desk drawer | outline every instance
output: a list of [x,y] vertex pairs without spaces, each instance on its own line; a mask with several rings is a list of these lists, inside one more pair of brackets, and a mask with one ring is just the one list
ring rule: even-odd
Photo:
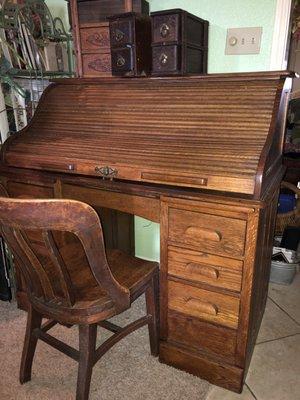
[[89,52],[95,52],[101,50],[108,52],[110,51],[110,42],[109,29],[108,25],[106,26],[99,26],[97,27],[86,28],[80,30],[80,34],[81,44],[82,53]]
[[240,302],[239,298],[209,291],[170,280],[168,283],[168,303],[169,309],[177,312],[221,325],[236,329],[238,325],[239,304]]
[[134,19],[129,18],[127,19],[119,19],[115,21],[110,22],[110,35],[111,47],[114,48],[118,48],[123,47],[128,44],[133,44],[134,42]]
[[202,321],[196,318],[190,317],[174,312],[168,312],[168,339],[174,342],[195,348],[197,350],[204,351],[214,356],[222,357],[227,363],[235,363],[236,342],[237,338],[237,331],[226,327],[218,326]]
[[246,228],[246,221],[243,220],[191,211],[169,208],[169,240],[175,243],[181,244],[193,247],[198,250],[210,253],[224,254],[232,257],[244,255],[244,247]]
[[30,184],[20,182],[8,181],[7,186],[7,190],[9,194],[10,197],[21,198],[53,198],[54,194],[53,187]]
[[180,42],[180,23],[181,21],[180,14],[176,13],[177,14],[161,15],[152,16],[152,39],[153,43]]
[[174,276],[192,281],[203,283],[239,292],[241,289],[242,272],[243,262],[238,260],[232,259],[195,251],[169,246],[168,251],[168,273]]
[[83,68],[84,77],[111,76],[111,55],[110,53],[96,54],[98,53],[94,54],[83,54],[82,56]]

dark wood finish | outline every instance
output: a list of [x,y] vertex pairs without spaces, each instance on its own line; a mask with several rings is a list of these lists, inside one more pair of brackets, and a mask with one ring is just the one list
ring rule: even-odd
[[150,74],[151,66],[151,22],[150,17],[138,15],[134,13],[127,13],[125,14],[117,15],[113,17],[109,17],[111,49],[112,69],[112,75],[117,76],[124,76],[131,77],[146,76]]
[[105,21],[107,17],[117,14],[120,14],[130,12],[134,12],[145,15],[149,15],[149,3],[144,0],[113,0],[115,1],[107,0],[85,0],[83,1],[77,1],[78,5],[77,4],[78,9],[79,21],[80,24],[91,23],[96,23],[100,22]]
[[[147,324],[149,328],[151,351],[152,355],[158,355],[158,272],[158,266],[155,262],[144,261],[125,254],[119,250],[105,250],[101,226],[97,213],[87,204],[72,200],[51,200],[13,199],[2,197],[0,201],[0,232],[13,252],[26,283],[26,289],[30,303],[20,373],[20,382],[24,383],[30,380],[32,363],[38,338],[66,354],[79,362],[76,400],[88,399],[93,366],[105,352],[126,335]],[[143,293],[146,293],[147,315],[123,328],[117,327],[117,332],[96,350],[97,323],[102,322],[102,327],[108,327],[105,320],[129,308],[131,303]],[[63,324],[79,324],[79,351],[76,350],[46,333],[56,322]],[[46,317],[51,320],[41,327],[42,317]],[[67,232],[66,236],[60,235]]]
[[208,32],[209,22],[180,9],[173,9],[171,10],[160,11],[151,13],[152,27],[152,75],[156,76],[173,75],[180,75],[203,74],[207,73],[208,41]]
[[[29,196],[31,190],[37,196],[50,196],[80,200],[90,204],[103,214],[103,207],[131,213],[160,223],[161,241],[160,276],[160,360],[232,390],[241,392],[265,305],[270,265],[273,226],[279,185],[285,170],[281,163],[281,137],[285,116],[286,92],[289,86],[284,86],[285,72],[267,72],[261,73],[210,75],[199,77],[127,79],[77,79],[59,80],[47,90],[30,125],[5,143],[1,152],[0,181],[5,188],[19,196]],[[63,246],[74,246],[72,236],[60,238],[55,237]],[[122,283],[125,279],[121,267],[115,271],[115,278]],[[119,328],[107,323],[101,324],[116,334],[121,334]],[[138,296],[144,288],[138,288],[134,296]],[[78,358],[77,354],[66,348],[67,352]],[[108,251],[108,259],[117,253]],[[49,340],[46,331],[41,340]],[[156,348],[152,346],[152,352],[156,355]],[[141,319],[137,325],[147,322]],[[125,286],[132,287],[128,280]],[[138,278],[133,272],[132,279]]]

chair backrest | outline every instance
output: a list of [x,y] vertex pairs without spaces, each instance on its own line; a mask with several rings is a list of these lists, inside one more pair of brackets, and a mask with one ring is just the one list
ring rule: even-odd
[[[74,256],[76,259],[76,251],[84,251],[87,262],[80,264],[79,268],[86,270],[79,273],[91,275],[95,285],[99,285],[114,301],[116,309],[121,311],[129,306],[129,291],[115,280],[110,270],[106,257],[101,224],[97,213],[88,205],[79,201],[51,199],[47,200],[33,199],[15,199],[0,197],[0,233],[8,244],[17,260],[18,265],[26,282],[30,295],[35,297],[47,304],[52,301],[71,307],[75,303],[76,295],[70,274],[70,269],[66,265],[56,236],[64,232],[76,237],[77,245]],[[43,259],[51,260],[51,268],[46,268],[47,262],[43,263]],[[34,239],[38,234],[38,240]]]

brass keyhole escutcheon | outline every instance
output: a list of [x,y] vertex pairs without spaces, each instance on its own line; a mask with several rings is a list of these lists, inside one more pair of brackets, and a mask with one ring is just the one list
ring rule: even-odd
[[165,23],[160,27],[160,33],[163,38],[165,38],[169,35],[170,31],[170,27]]
[[95,172],[101,176],[103,180],[104,179],[108,179],[113,180],[113,178],[117,176],[118,172],[118,170],[114,168],[107,166],[99,167],[101,166],[96,166],[95,168]]
[[120,56],[119,56],[117,60],[117,66],[120,67],[124,66],[125,65],[125,61],[124,57]]
[[168,61],[168,56],[164,53],[163,53],[160,55],[160,59],[159,57],[160,62],[162,65],[166,65]]
[[116,41],[120,42],[120,41],[124,39],[125,33],[118,29],[116,29],[115,33],[115,37]]

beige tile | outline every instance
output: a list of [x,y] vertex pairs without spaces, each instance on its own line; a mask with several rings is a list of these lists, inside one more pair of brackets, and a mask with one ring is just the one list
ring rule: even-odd
[[300,333],[300,326],[298,325],[272,301],[268,299],[263,319],[257,339],[257,343],[258,343],[283,337],[297,333]]
[[246,381],[258,400],[300,400],[300,394],[300,334],[290,337],[256,345],[254,351],[248,374]]
[[300,324],[300,273],[297,273],[293,282],[291,285],[284,285],[270,284],[269,291],[269,296],[292,317]]
[[245,384],[242,394],[233,393],[225,389],[220,388],[216,386],[212,386],[210,390],[206,399],[207,400],[254,400],[254,398],[249,390]]

